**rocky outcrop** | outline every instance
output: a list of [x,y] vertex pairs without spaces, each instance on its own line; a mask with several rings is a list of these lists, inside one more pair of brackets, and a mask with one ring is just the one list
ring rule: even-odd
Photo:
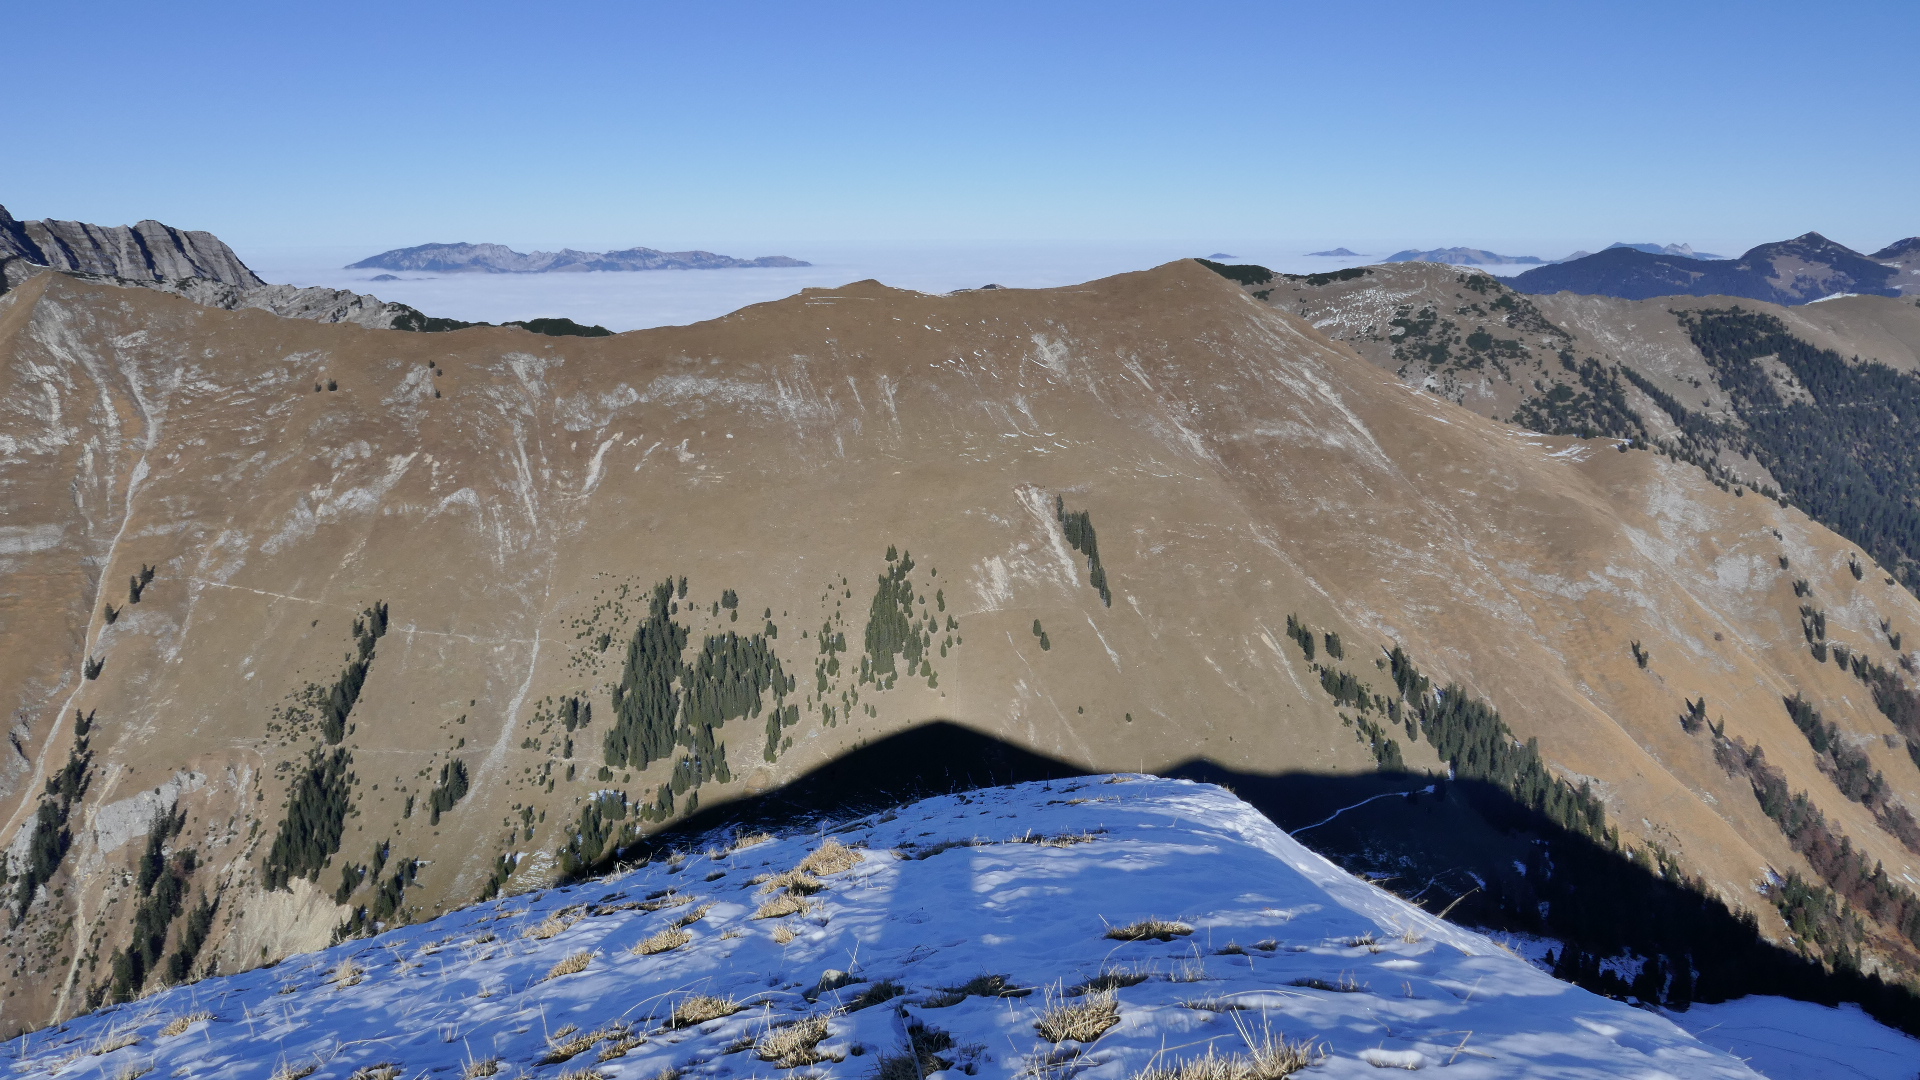
[[266,283],[251,271],[226,244],[207,231],[182,231],[153,220],[144,220],[133,226],[101,226],[79,222],[54,220],[18,221],[0,206],[0,258],[12,257],[50,268],[143,281],[159,281],[199,278],[243,288],[263,287]]
[[812,264],[780,255],[747,260],[703,251],[668,252],[642,247],[603,253],[574,251],[519,253],[503,245],[458,243],[454,244],[431,244],[392,250],[349,265],[346,269],[377,269],[424,272],[524,273],[790,267],[806,267]]

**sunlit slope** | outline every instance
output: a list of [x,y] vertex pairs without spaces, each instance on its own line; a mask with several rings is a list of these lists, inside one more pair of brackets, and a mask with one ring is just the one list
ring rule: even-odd
[[[1293,614],[1321,640],[1315,659],[1387,693],[1376,659],[1398,643],[1437,681],[1458,680],[1493,704],[1569,778],[1591,778],[1621,829],[1672,849],[1738,905],[1765,868],[1799,865],[1775,828],[1676,717],[1701,694],[1729,731],[1763,743],[1797,789],[1830,791],[1779,700],[1800,689],[1852,734],[1892,734],[1853,678],[1807,654],[1793,579],[1817,589],[1832,634],[1892,665],[1878,621],[1920,629],[1915,602],[1869,566],[1856,581],[1843,543],[1793,510],[1716,489],[1688,467],[1600,442],[1530,437],[1420,392],[1191,262],[1064,289],[921,296],[866,282],[758,306],[709,323],[594,339],[548,339],[501,328],[413,336],[204,309],[173,298],[46,276],[0,300],[0,466],[9,515],[0,683],[17,726],[7,795],[14,875],[33,867],[35,820],[64,805],[73,840],[24,909],[45,942],[17,952],[5,1022],[29,1024],[108,992],[145,893],[134,869],[150,847],[192,901],[219,897],[206,941],[188,966],[229,971],[326,942],[356,908],[429,914],[480,896],[515,851],[514,885],[543,881],[592,838],[777,784],[882,734],[944,718],[1090,769],[1157,769],[1202,757],[1254,772],[1373,770],[1377,761],[1286,633]],[[1893,873],[1913,873],[1913,859],[1837,793],[1822,808]],[[1868,752],[1909,802],[1920,780],[1904,753],[1876,743]],[[664,701],[694,735],[648,744]],[[1428,746],[1391,730],[1410,768],[1439,767]],[[1082,512],[1096,537],[1110,605],[1092,582]],[[613,791],[619,818],[582,820],[593,791]],[[70,797],[45,794],[62,770],[85,781]],[[682,673],[668,672],[656,646],[680,640]],[[159,951],[178,952],[184,912]]]

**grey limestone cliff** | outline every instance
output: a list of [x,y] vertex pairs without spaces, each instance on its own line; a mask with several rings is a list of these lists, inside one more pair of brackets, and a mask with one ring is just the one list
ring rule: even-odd
[[195,277],[243,288],[263,287],[266,283],[253,273],[226,244],[207,231],[181,231],[154,220],[144,220],[132,226],[102,226],[72,221],[48,220],[18,221],[0,205],[0,259],[20,259],[28,264],[139,281],[168,281]]

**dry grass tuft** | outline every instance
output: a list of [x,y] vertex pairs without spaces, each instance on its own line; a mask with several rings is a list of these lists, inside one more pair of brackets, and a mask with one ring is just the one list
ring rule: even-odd
[[299,1064],[294,1064],[283,1061],[275,1068],[269,1080],[301,1080],[317,1071],[318,1067],[318,1062],[310,1061]]
[[643,940],[632,947],[630,951],[633,955],[640,956],[654,955],[672,950],[690,942],[693,938],[688,932],[677,926],[671,926]]
[[1211,978],[1203,959],[1196,955],[1176,962],[1169,974],[1169,980],[1178,983],[1189,983],[1207,981]]
[[640,902],[636,905],[639,910],[653,912],[687,904],[693,902],[696,898],[690,894],[669,892],[662,895]]
[[150,1060],[125,1066],[116,1075],[115,1080],[138,1080],[153,1071],[155,1066]]
[[1032,988],[1014,987],[1006,975],[982,974],[959,986],[947,988],[927,998],[925,1008],[943,1008],[958,1004],[969,996],[1012,998],[1024,997],[1032,994]]
[[876,1080],[921,1080],[929,1074],[951,1068],[954,1062],[950,1059],[940,1056],[940,1052],[953,1047],[951,1034],[924,1026],[916,1020],[909,1023],[907,1030],[909,1045],[906,1053],[884,1056],[879,1060]]
[[896,982],[890,979],[868,985],[844,1009],[848,1012],[853,1012],[886,1002],[905,993],[905,989]]
[[911,852],[911,858],[918,861],[927,859],[953,848],[985,846],[987,842],[976,838],[963,840],[945,840]]
[[591,1033],[581,1034],[577,1025],[567,1024],[547,1036],[547,1050],[541,1060],[541,1064],[554,1064],[564,1062],[590,1048],[598,1037]]
[[1327,1053],[1311,1039],[1295,1041],[1276,1035],[1265,1024],[1257,1033],[1236,1018],[1236,1025],[1249,1050],[1243,1054],[1220,1055],[1210,1044],[1206,1054],[1170,1065],[1152,1065],[1133,1076],[1130,1080],[1280,1080],[1325,1060]]
[[1351,973],[1343,972],[1337,982],[1330,982],[1319,978],[1309,977],[1292,980],[1288,985],[1342,993],[1355,993],[1364,992],[1368,986],[1357,982]]
[[1176,921],[1153,918],[1147,918],[1121,927],[1109,927],[1104,936],[1109,939],[1124,941],[1143,941],[1148,940],[1171,941],[1173,937],[1193,934],[1194,929],[1191,925]]
[[142,1040],[139,1035],[129,1030],[112,1030],[88,1047],[87,1053],[94,1056],[100,1056],[122,1048],[138,1044]]
[[404,1067],[397,1063],[386,1062],[364,1067],[352,1073],[349,1080],[397,1080],[404,1073]]
[[782,893],[770,899],[759,908],[751,918],[757,920],[780,918],[793,915],[806,915],[814,909],[814,903],[807,898],[786,893]]
[[791,895],[806,896],[816,894],[825,889],[825,882],[801,869],[794,869],[775,875],[763,875],[757,879],[762,894],[784,892]]
[[567,908],[550,915],[540,923],[524,932],[524,937],[537,940],[548,940],[567,930],[581,919],[583,914],[578,908]]
[[1150,970],[1134,966],[1107,966],[1097,975],[1067,990],[1069,997],[1133,986],[1147,981],[1152,975]]
[[1029,830],[1026,834],[1009,839],[1011,843],[1020,843],[1048,847],[1064,848],[1092,842],[1097,838],[1096,832],[1084,830],[1077,834],[1062,834],[1050,836],[1039,835]]
[[705,917],[716,905],[710,902],[682,914],[674,919],[670,925],[674,928],[681,928],[692,925]]
[[1178,1003],[1181,1007],[1197,1011],[1203,1011],[1220,1013],[1237,1011],[1249,1008],[1247,1004],[1224,998],[1205,998],[1182,1001]]
[[184,1033],[195,1023],[213,1019],[215,1014],[207,1011],[197,1011],[179,1016],[172,1020],[159,1031],[159,1037],[172,1037]]
[[1070,999],[1049,990],[1043,1012],[1034,1025],[1041,1038],[1053,1043],[1068,1041],[1091,1043],[1119,1022],[1117,994],[1111,988]]
[[776,943],[783,946],[789,944],[799,936],[800,930],[791,923],[784,923],[775,927],[772,932],[772,937]]
[[583,971],[590,965],[593,955],[591,951],[583,949],[568,955],[554,965],[547,974],[546,979],[550,980],[558,977]]
[[337,989],[345,989],[359,984],[364,979],[365,971],[352,957],[342,959],[329,974],[329,979]]
[[848,870],[859,864],[863,858],[862,853],[833,839],[829,839],[804,859],[795,869],[814,875],[827,876]]
[[629,1033],[621,1033],[608,1040],[599,1052],[597,1059],[602,1062],[616,1059],[625,1056],[630,1050],[646,1043],[646,1038]]
[[609,1080],[608,1074],[593,1068],[574,1069],[559,1074],[554,1080]]
[[693,1026],[734,1014],[744,1007],[740,1002],[731,997],[695,995],[683,999],[676,1005],[669,1019],[668,1027],[677,1029]]
[[482,1080],[494,1076],[500,1072],[502,1065],[501,1059],[496,1056],[469,1060],[465,1065],[462,1071],[462,1080]]
[[828,1015],[817,1014],[771,1029],[755,1043],[755,1052],[760,1059],[788,1069],[839,1059],[819,1052],[818,1046],[829,1034]]
[[773,840],[773,835],[766,832],[759,832],[738,837],[733,843],[728,854],[736,853]]

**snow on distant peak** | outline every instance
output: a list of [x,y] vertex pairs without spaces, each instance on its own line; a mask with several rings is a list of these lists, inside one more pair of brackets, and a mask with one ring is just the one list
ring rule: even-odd
[[1448,924],[1337,869],[1220,787],[1128,775],[1012,786],[926,800],[830,829],[729,840],[608,879],[509,898],[258,970],[171,989],[16,1040],[5,1049],[13,1073],[215,1078],[603,1077],[607,1080],[788,1075],[924,1080],[936,1073],[1046,1080],[1121,1080],[1214,1056],[1239,1061],[1243,1080],[1278,1080],[1292,1055],[1313,1077],[1378,1077],[1377,1069],[1447,1068],[1449,1077],[1752,1078],[1758,1075],[1662,1018],[1559,982],[1482,936]]

